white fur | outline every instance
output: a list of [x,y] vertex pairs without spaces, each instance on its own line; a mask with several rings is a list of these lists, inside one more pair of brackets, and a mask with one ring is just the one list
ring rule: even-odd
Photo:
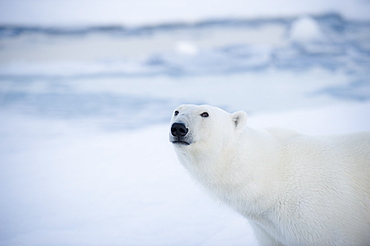
[[[246,127],[247,114],[241,111],[231,114],[212,106],[181,105],[177,109],[178,115],[172,117],[171,123],[178,122],[184,123],[189,130],[187,136],[191,145],[174,144],[177,155],[181,163],[190,173],[199,182],[213,195],[230,206],[249,220],[261,245],[370,245],[370,133],[360,133],[338,136],[326,136],[318,137],[302,135],[291,131],[277,129],[273,130],[257,130]],[[203,112],[209,112],[209,117],[204,118],[199,115]]]

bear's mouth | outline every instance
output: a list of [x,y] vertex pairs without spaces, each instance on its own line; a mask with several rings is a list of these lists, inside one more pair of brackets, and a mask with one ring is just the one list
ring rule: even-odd
[[179,140],[175,140],[171,142],[174,144],[185,145],[189,145],[191,144],[185,141]]

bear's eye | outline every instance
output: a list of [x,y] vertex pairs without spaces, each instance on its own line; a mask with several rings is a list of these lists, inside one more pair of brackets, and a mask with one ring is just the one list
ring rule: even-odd
[[210,115],[206,112],[204,112],[199,115],[202,117],[208,117]]
[[179,113],[179,111],[175,111],[174,114],[174,116],[177,116]]

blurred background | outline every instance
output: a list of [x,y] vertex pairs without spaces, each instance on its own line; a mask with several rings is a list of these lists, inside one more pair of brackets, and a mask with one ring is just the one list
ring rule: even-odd
[[108,0],[0,0],[0,245],[256,245],[252,231],[243,219],[209,199],[193,182],[179,165],[167,138],[167,126],[174,108],[182,103],[211,104],[229,111],[244,110],[248,112],[251,126],[259,127],[278,125],[313,134],[343,133],[370,129],[370,0],[304,0],[300,1],[282,0],[242,0],[196,1],[144,0],[130,1]]

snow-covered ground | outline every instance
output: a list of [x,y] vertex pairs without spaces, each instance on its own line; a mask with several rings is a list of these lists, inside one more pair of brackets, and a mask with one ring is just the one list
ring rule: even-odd
[[110,245],[257,245],[247,221],[209,197],[188,175],[178,162],[168,138],[168,124],[173,108],[182,103],[211,104],[229,111],[244,110],[249,113],[248,126],[260,128],[271,126],[290,128],[308,134],[339,134],[370,129],[370,29],[369,2],[364,0],[348,1],[254,1],[155,1],[141,0],[131,4],[127,1],[0,0],[0,246],[21,245],[69,245],[73,246]]
[[[212,200],[191,179],[177,161],[168,138],[168,126],[162,124],[129,131],[107,131],[86,127],[90,122],[44,119],[8,114],[1,114],[1,151],[0,180],[1,204],[0,245],[163,245],[257,245],[247,221],[231,211],[227,207]],[[370,102],[341,105],[295,112],[272,114],[250,117],[250,125],[254,127],[273,125],[285,126],[313,134],[343,133],[361,130],[370,130],[370,119],[366,116],[370,107]]]

